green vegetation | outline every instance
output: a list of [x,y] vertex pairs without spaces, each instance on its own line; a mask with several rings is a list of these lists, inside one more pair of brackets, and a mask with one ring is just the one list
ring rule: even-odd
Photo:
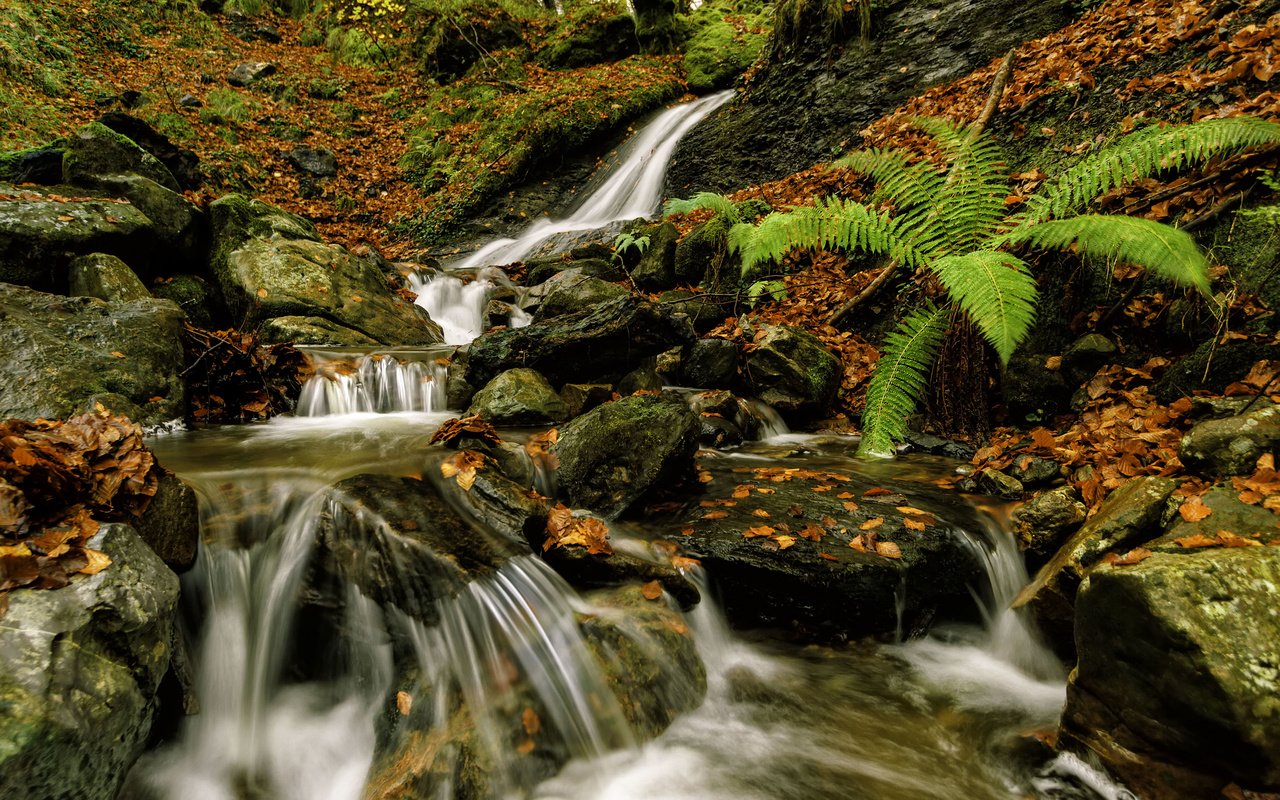
[[836,164],[867,175],[877,185],[865,204],[838,198],[821,198],[812,206],[769,215],[756,226],[740,223],[729,232],[730,247],[742,254],[744,270],[802,248],[864,252],[888,258],[884,278],[899,265],[926,270],[944,289],[945,302],[911,312],[887,339],[868,389],[860,454],[886,455],[905,432],[906,420],[921,396],[944,337],[956,317],[963,315],[973,322],[1004,364],[1032,327],[1039,296],[1029,265],[1010,251],[1025,247],[1075,251],[1102,264],[1120,261],[1139,265],[1156,275],[1208,294],[1207,262],[1191,237],[1182,230],[1141,218],[1079,214],[1093,198],[1119,185],[1253,146],[1280,142],[1280,124],[1249,118],[1229,118],[1181,126],[1148,128],[1089,156],[1042,186],[1019,213],[1009,214],[1004,202],[1010,191],[999,149],[992,141],[946,121],[920,120],[917,125],[933,136],[948,166],[944,171],[927,162],[914,162],[904,151],[871,149],[854,153]]
[[259,107],[258,103],[244,94],[233,89],[219,88],[210,91],[206,97],[206,106],[200,110],[200,119],[208,124],[233,126],[247,121]]
[[772,17],[758,0],[714,0],[705,4],[689,17],[690,34],[684,46],[685,65],[690,90],[697,92],[706,92],[727,87],[739,75],[747,70],[759,57],[768,41]]

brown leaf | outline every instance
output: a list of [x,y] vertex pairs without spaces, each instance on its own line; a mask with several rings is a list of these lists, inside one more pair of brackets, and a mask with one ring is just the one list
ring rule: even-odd
[[1176,538],[1174,540],[1180,547],[1189,549],[1193,548],[1212,547],[1218,547],[1222,544],[1218,539],[1206,536],[1202,534],[1195,534],[1191,536]]
[[865,521],[859,525],[859,530],[866,531],[871,530],[883,524],[884,520],[882,517],[876,517]]
[[1103,562],[1115,566],[1128,566],[1140,563],[1155,554],[1146,548],[1139,547],[1133,549],[1122,555],[1118,555],[1114,553],[1108,553]]
[[1212,510],[1207,506],[1203,504],[1202,500],[1198,497],[1192,497],[1185,501],[1179,508],[1179,513],[1182,518],[1188,522],[1198,522],[1208,517],[1212,514]]
[[83,552],[88,563],[77,571],[82,574],[90,575],[94,575],[100,572],[112,563],[111,558],[106,554],[100,551],[84,547]]
[[398,691],[396,697],[396,706],[398,713],[402,716],[408,716],[411,712],[413,701],[411,695],[404,691]]
[[831,561],[837,561],[841,560],[836,556],[829,553],[819,553],[819,557]]
[[522,714],[522,726],[526,734],[531,737],[540,732],[541,728],[541,722],[539,717],[535,710],[531,707],[524,707]]
[[776,533],[776,529],[769,526],[763,525],[750,528],[744,530],[742,534],[747,539],[759,537],[769,537]]
[[927,526],[923,520],[911,518],[905,518],[903,521],[905,527],[910,530],[917,532],[924,532]]
[[662,597],[663,591],[661,584],[656,580],[652,580],[642,585],[641,590],[642,595],[648,600],[655,601]]
[[875,550],[877,554],[883,557],[893,559],[902,559],[902,554],[900,548],[896,543],[888,541],[880,541],[875,544]]
[[796,537],[785,535],[779,535],[772,538],[778,545],[780,549],[784,550],[792,546],[796,543]]
[[763,509],[756,509],[751,512],[753,516],[764,518],[770,518],[771,514],[767,510]]
[[728,516],[728,512],[724,511],[712,511],[703,514],[701,518],[707,520],[716,520],[725,518]]

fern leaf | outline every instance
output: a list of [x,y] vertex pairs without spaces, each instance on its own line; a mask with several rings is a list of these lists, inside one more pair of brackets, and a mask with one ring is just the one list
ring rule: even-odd
[[1215,156],[1231,154],[1250,147],[1280,144],[1280,124],[1246,116],[1206,120],[1185,125],[1162,127],[1155,126],[1135,132],[1083,160],[1043,186],[1029,201],[1024,217],[1028,223],[1040,222],[1053,217],[1061,217],[1080,209],[1099,195],[1115,187],[1168,170],[1179,169],[1192,162],[1203,162]]
[[897,231],[897,225],[887,212],[880,212],[859,203],[834,198],[820,199],[815,206],[798,208],[788,212],[775,212],[767,216],[751,229],[736,228],[730,232],[730,246],[742,255],[744,271],[765,261],[777,261],[794,249],[819,249],[886,254],[913,268],[925,262],[925,254],[902,239]]
[[1007,240],[1012,243],[1028,243],[1036,246],[1062,250],[1075,245],[1082,254],[1110,260],[1118,260],[1139,265],[1178,284],[1193,287],[1208,296],[1209,290],[1208,266],[1203,254],[1189,234],[1168,225],[1141,218],[1115,215],[1084,215],[1062,220],[1056,220],[1018,227],[1008,234]]
[[893,452],[893,442],[902,438],[906,428],[906,419],[914,410],[927,385],[929,374],[947,327],[949,310],[929,307],[911,313],[900,324],[898,329],[888,335],[868,387],[863,422],[863,436],[858,452],[862,456],[889,457]]
[[700,192],[687,199],[671,199],[663,207],[663,215],[684,214],[697,210],[706,209],[713,211],[716,215],[724,218],[733,223],[742,222],[741,215],[736,204],[721,194],[710,192]]
[[1001,224],[1005,215],[1004,201],[1009,192],[1001,149],[987,136],[972,138],[968,128],[943,119],[921,118],[914,123],[933,137],[948,159],[950,166],[936,199],[936,213],[952,251],[964,252],[975,248]]
[[995,251],[975,251],[965,255],[940,258],[931,265],[951,296],[979,328],[996,351],[1003,363],[1007,363],[1014,349],[1026,336],[1034,319],[1038,293],[1036,282],[1030,274],[1026,263],[1008,254]]
[[834,162],[833,166],[846,168],[870,178],[875,181],[877,187],[869,199],[869,204],[876,205],[887,202],[895,206],[900,213],[911,208],[934,206],[945,177],[928,163],[909,164],[906,154],[900,151],[871,148],[852,153]]

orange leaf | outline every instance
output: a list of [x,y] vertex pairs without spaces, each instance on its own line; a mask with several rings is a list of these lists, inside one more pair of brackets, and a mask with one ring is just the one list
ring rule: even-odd
[[1179,511],[1180,516],[1188,522],[1198,522],[1208,517],[1212,514],[1212,510],[1204,504],[1199,497],[1192,497],[1186,501],[1180,506]]
[[408,693],[403,691],[399,691],[396,696],[396,706],[398,713],[402,716],[408,716],[412,707],[412,696]]
[[859,529],[865,531],[871,530],[883,524],[884,519],[878,516],[877,518],[869,519],[859,525]]
[[880,541],[875,544],[875,550],[877,554],[885,558],[898,559],[902,558],[902,554],[900,548],[896,543],[888,541]]
[[663,590],[661,585],[656,579],[644,584],[641,588],[642,595],[647,599],[653,601],[657,600],[662,596]]
[[82,551],[88,562],[85,566],[78,570],[79,574],[94,575],[100,572],[112,563],[111,558],[106,554],[100,551],[88,548],[84,548]]

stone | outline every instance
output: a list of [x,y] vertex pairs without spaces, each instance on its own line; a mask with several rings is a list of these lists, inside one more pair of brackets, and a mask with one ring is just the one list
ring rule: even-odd
[[729,258],[726,241],[728,226],[725,220],[719,217],[714,218],[696,227],[678,241],[674,258],[673,269],[677,279],[690,284],[696,284],[702,281],[704,276],[714,264],[717,268]]
[[[0,283],[0,351],[7,355],[0,363],[0,417],[61,419],[92,409],[96,400],[144,425],[155,425],[182,418],[184,411],[182,312],[169,301],[150,299],[111,304],[94,298],[67,298]],[[124,404],[110,402],[113,398],[123,400]]]
[[[164,135],[139,118],[119,112],[109,112],[98,119],[99,123],[124,136],[155,158],[168,169],[182,190],[194,190],[200,188],[204,180],[197,155],[193,151],[176,146]],[[201,107],[200,101],[190,95],[185,95],[177,101],[182,107]],[[194,106],[190,105],[190,100],[196,101]]]
[[1016,500],[1021,499],[1024,493],[1024,487],[1020,481],[996,469],[984,468],[976,473],[972,478],[974,487],[978,492],[1008,500]]
[[1088,380],[1116,354],[1117,348],[1114,342],[1100,334],[1091,333],[1078,338],[1068,346],[1062,355],[1061,367],[1070,383],[1077,386]]
[[543,283],[538,294],[541,298],[534,319],[538,321],[589,311],[600,303],[626,298],[630,295],[627,289],[617,284],[583,274],[580,269],[569,269],[556,274]]
[[1275,345],[1245,341],[1234,341],[1219,345],[1217,337],[1209,336],[1190,354],[1178,360],[1159,377],[1153,386],[1153,393],[1159,402],[1168,404],[1199,389],[1206,390],[1214,394],[1221,394],[1228,385],[1242,379],[1256,361],[1275,358]]
[[269,319],[283,317],[320,317],[384,345],[403,346],[435,344],[443,340],[441,331],[422,309],[393,294],[382,272],[367,259],[357,258],[343,247],[321,243],[311,223],[274,207],[232,194],[213,203],[210,208],[213,229],[210,267],[236,327],[255,328]]
[[1038,569],[1051,557],[1070,535],[1076,531],[1087,517],[1087,510],[1075,488],[1068,485],[1040,493],[1012,513],[1012,529],[1026,558],[1029,569]]
[[1032,487],[1048,485],[1062,478],[1062,467],[1056,462],[1051,460],[1033,456],[1020,456],[1015,458],[1013,463],[1008,469],[1010,476],[1019,481],[1023,486]]
[[120,203],[106,197],[69,199],[54,190],[25,186],[21,188],[0,183],[0,194],[18,198],[0,201],[0,281],[46,291],[65,293],[68,289],[67,267],[72,257],[94,253],[112,254],[129,261],[144,255],[152,238],[154,225],[148,217],[129,203]]
[[554,389],[539,372],[527,368],[517,368],[499,373],[473,397],[467,415],[479,415],[496,426],[546,425],[558,422],[566,418],[567,410],[564,403]]
[[630,271],[631,277],[640,288],[652,290],[672,288],[676,280],[674,267],[676,244],[680,234],[671,222],[664,222],[659,224],[642,228],[635,233],[637,237],[648,237],[649,243],[635,265]]
[[1228,476],[1252,473],[1259,457],[1266,453],[1274,453],[1280,449],[1280,406],[1261,407],[1242,415],[1197,423],[1182,439],[1179,448],[1179,456],[1185,467],[1212,476]]
[[1036,422],[1068,410],[1072,391],[1061,369],[1052,370],[1045,366],[1048,356],[1015,352],[1011,358],[1000,379],[1001,396],[1011,417],[1028,422]]
[[61,140],[52,144],[20,151],[0,154],[0,181],[16,184],[32,183],[50,185],[60,183],[62,176],[62,163],[65,152],[65,143]]
[[134,526],[139,536],[158,557],[174,572],[180,573],[190,569],[195,564],[200,538],[200,521],[198,501],[194,490],[176,476],[166,472],[160,479],[157,490],[142,516],[135,521]]
[[151,292],[155,297],[173,302],[179,306],[190,323],[198,327],[214,330],[230,327],[229,317],[221,298],[216,291],[204,278],[197,275],[179,273],[159,280],[153,284]]
[[178,105],[183,108],[190,109],[197,109],[203,107],[204,103],[197,97],[189,93],[184,93],[177,101]]
[[69,268],[69,291],[72,296],[93,297],[109,302],[127,302],[151,298],[151,295],[136,274],[122,260],[107,254],[93,254],[78,257],[71,261]]
[[96,121],[84,127],[68,140],[63,163],[63,181],[69,184],[93,188],[99,186],[103,179],[112,176],[134,175],[148,179],[172,192],[180,192],[181,188],[174,176],[162,162],[125,136]]
[[1212,488],[1200,498],[1200,502],[1209,509],[1209,515],[1193,522],[1178,515],[1174,516],[1165,533],[1143,546],[1156,552],[1185,553],[1189,550],[1178,541],[1200,537],[1210,540],[1216,540],[1219,531],[1225,531],[1238,536],[1264,543],[1280,539],[1280,517],[1260,505],[1246,504],[1239,499],[1240,493],[1227,483]]
[[1206,549],[1181,555],[1159,553],[1131,567],[1099,567],[1082,583],[1076,605],[1078,663],[1069,683],[1061,740],[1065,746],[1094,753],[1128,788],[1143,797],[1211,797],[1231,782],[1251,791],[1280,791],[1280,573],[1280,547]]
[[541,551],[543,559],[574,587],[583,590],[643,583],[658,581],[684,611],[690,609],[700,601],[700,591],[679,570],[671,565],[669,553],[659,553],[645,545],[642,552],[616,549],[611,553],[592,554],[585,546],[554,546],[542,552],[542,542],[548,534],[543,529],[531,544],[536,551]]
[[0,795],[13,798],[75,798],[79,800],[114,800],[128,769],[145,749],[156,714],[158,688],[168,668],[179,589],[178,580],[127,525],[105,524],[88,544],[107,554],[113,563],[94,576],[75,575],[68,586],[55,590],[16,589],[8,593],[8,609],[0,629]]
[[536,59],[539,64],[554,69],[569,69],[620,60],[639,51],[634,22],[630,14],[603,15],[591,18],[586,26],[575,30],[571,36],[554,42],[537,53]]
[[286,156],[286,160],[296,169],[303,173],[318,177],[337,177],[337,161],[335,155],[328,148],[303,146],[300,145],[292,149]]
[[728,304],[721,304],[703,294],[684,289],[677,289],[660,293],[658,303],[674,314],[684,315],[698,334],[706,334],[721,324],[728,317]]
[[842,372],[839,359],[828,351],[815,336],[793,326],[760,325],[754,339],[755,347],[747,356],[745,367],[746,379],[756,397],[774,408],[789,420],[812,418],[825,412],[835,398]]
[[690,346],[684,361],[681,378],[684,385],[703,389],[729,389],[738,383],[738,346],[733,342],[722,339],[700,339]]
[[565,406],[566,419],[571,419],[579,415],[613,399],[613,387],[608,384],[570,384],[563,385],[560,392],[561,399]]
[[1012,608],[1029,607],[1050,643],[1062,654],[1071,654],[1073,645],[1073,608],[1078,587],[1091,568],[1110,552],[1123,553],[1156,537],[1168,502],[1177,485],[1171,478],[1141,476],[1130,480],[1108,496],[1095,515],[1075,533],[1039,571],[1013,602]]
[[644,363],[620,379],[617,385],[617,391],[622,395],[634,394],[638,392],[653,393],[660,392],[663,387],[663,379],[658,375],[654,363]]
[[[881,485],[872,475],[815,469],[786,474],[785,462],[759,462],[759,469],[737,473],[746,461],[710,458],[699,461],[699,469],[711,475],[699,496],[679,512],[653,520],[683,534],[676,538],[685,554],[698,558],[709,575],[713,574],[718,597],[734,627],[768,627],[796,631],[806,638],[837,639],[917,630],[938,618],[966,619],[975,612],[968,586],[983,586],[984,572],[970,546],[944,512],[932,508],[928,496],[906,497],[901,494],[863,496],[866,491]],[[851,548],[850,541],[862,534],[896,546],[899,558],[877,555],[873,541],[870,551]],[[906,506],[922,509],[914,524],[924,521],[923,531],[907,528],[908,515],[898,509]],[[748,495],[742,498],[740,486],[748,487]],[[761,494],[751,486],[773,491]]]
[[973,446],[962,442],[946,439],[918,431],[908,430],[905,434],[905,442],[910,448],[912,452],[919,452],[934,455],[938,455],[960,461],[971,461],[977,451]]
[[180,193],[169,189],[148,178],[131,174],[103,176],[94,182],[93,187],[102,189],[127,200],[151,220],[153,233],[161,250],[169,249],[164,258],[151,258],[160,267],[166,266],[165,261],[196,262],[204,258],[207,235],[207,220],[198,207]]
[[277,67],[273,64],[266,62],[244,62],[237,65],[227,77],[227,81],[230,85],[238,87],[247,87],[260,80],[276,73]]
[[611,382],[639,366],[647,359],[669,349],[692,341],[693,333],[686,320],[673,316],[656,304],[630,298],[620,298],[600,303],[594,308],[519,328],[488,333],[471,344],[467,358],[468,381],[475,385],[486,383],[501,371],[519,366],[538,370],[554,385],[572,382]]
[[259,325],[257,331],[261,341],[265,344],[286,344],[350,347],[377,347],[381,342],[359,331],[322,317],[312,316],[285,316],[267,319]]
[[681,399],[669,396],[635,395],[602,405],[578,417],[560,428],[555,450],[560,463],[557,478],[560,488],[574,507],[588,508],[610,519],[632,505],[650,489],[691,472],[697,443],[698,420]]

